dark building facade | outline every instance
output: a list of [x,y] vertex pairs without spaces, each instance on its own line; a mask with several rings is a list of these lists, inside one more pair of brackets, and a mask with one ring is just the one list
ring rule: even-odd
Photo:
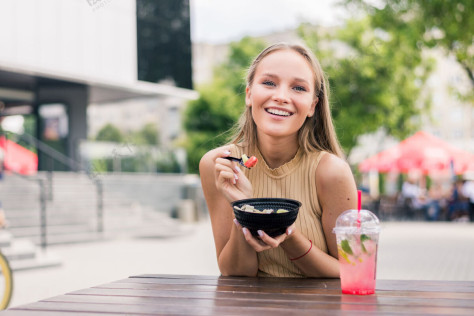
[[189,0],[137,0],[137,46],[138,80],[141,80],[156,83],[169,80],[174,81],[177,87],[192,89],[192,53],[190,31],[190,9]]

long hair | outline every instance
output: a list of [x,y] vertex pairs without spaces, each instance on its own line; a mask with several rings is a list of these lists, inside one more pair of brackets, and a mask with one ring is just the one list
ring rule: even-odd
[[[300,129],[298,135],[299,146],[307,153],[315,151],[327,151],[342,158],[343,152],[337,139],[331,115],[329,103],[329,83],[325,77],[318,60],[310,50],[301,45],[282,43],[277,43],[266,48],[254,59],[247,72],[247,87],[251,87],[253,83],[256,70],[259,64],[265,57],[274,52],[281,50],[292,50],[298,53],[305,58],[310,66],[313,73],[315,84],[314,89],[315,93],[314,98],[318,98],[313,117],[307,117],[303,125]],[[244,143],[252,147],[257,145],[257,129],[251,113],[251,107],[246,107],[244,112],[240,117],[237,123],[234,127],[234,132],[230,139],[230,143],[236,144],[240,143]]]

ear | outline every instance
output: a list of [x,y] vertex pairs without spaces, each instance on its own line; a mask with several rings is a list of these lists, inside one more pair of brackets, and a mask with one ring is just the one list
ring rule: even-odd
[[252,103],[251,105],[251,93],[250,88],[251,87],[247,86],[245,92],[246,92],[246,96],[245,99],[246,105],[247,107],[251,107]]
[[316,98],[315,99],[312,104],[311,107],[311,108],[307,116],[308,117],[312,117],[314,115],[316,106],[319,100],[320,99]]

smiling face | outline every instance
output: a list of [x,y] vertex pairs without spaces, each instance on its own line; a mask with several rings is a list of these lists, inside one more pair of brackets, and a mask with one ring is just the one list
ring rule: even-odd
[[308,117],[313,116],[317,100],[315,96],[315,79],[310,65],[306,59],[296,51],[289,49],[282,49],[271,53],[263,58],[258,65],[252,83],[246,90],[246,104],[251,107],[253,118],[257,127],[259,138],[263,135],[274,137],[297,137],[298,131]]

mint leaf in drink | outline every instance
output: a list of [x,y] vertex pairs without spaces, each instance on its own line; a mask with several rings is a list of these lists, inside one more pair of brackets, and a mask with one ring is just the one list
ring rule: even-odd
[[353,253],[348,241],[348,239],[347,241],[346,239],[341,241],[341,247],[344,252],[350,255],[354,254]]
[[364,245],[364,241],[370,240],[372,239],[368,236],[364,234],[361,234],[360,238],[361,244],[361,250],[365,253],[367,253],[367,250],[365,246]]

